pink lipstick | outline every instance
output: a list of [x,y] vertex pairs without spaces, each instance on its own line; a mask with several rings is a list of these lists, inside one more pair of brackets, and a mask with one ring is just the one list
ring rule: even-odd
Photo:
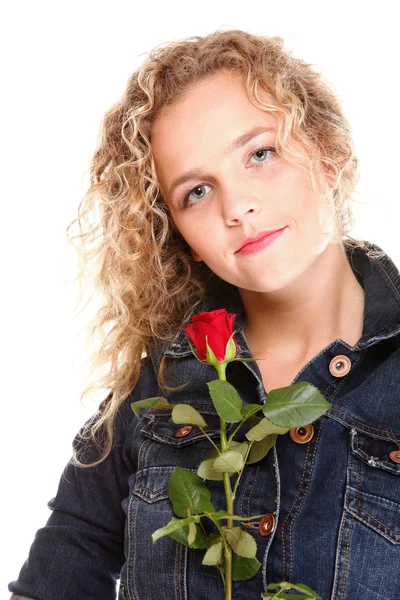
[[281,234],[286,228],[286,226],[278,230],[262,232],[251,238],[247,238],[243,243],[241,247],[236,252],[237,254],[246,255],[258,252],[262,250],[274,242]]

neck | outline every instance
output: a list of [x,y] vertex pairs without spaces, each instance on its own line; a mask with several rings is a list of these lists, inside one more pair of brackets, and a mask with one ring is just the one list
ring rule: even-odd
[[364,290],[357,280],[347,259],[343,243],[331,243],[317,258],[308,270],[300,277],[284,289],[272,292],[256,292],[239,288],[243,303],[245,316],[243,325],[245,335],[254,356],[271,351],[278,358],[296,361],[312,356],[332,341],[339,338],[353,347],[361,337],[364,318]]

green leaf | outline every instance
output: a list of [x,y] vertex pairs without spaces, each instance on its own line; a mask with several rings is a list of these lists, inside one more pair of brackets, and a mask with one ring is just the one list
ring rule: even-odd
[[131,403],[131,407],[137,417],[139,417],[140,413],[140,408],[167,409],[171,407],[171,405],[165,398],[161,397],[152,397],[154,398],[149,398],[141,400]]
[[221,510],[217,511],[212,514],[213,519],[218,520],[225,519],[229,517],[230,516],[228,512],[224,510]]
[[253,427],[245,434],[247,439],[250,441],[260,441],[266,437],[266,436],[274,433],[279,434],[285,434],[290,428],[281,427],[277,426],[271,422],[268,418],[263,418],[258,424]]
[[211,539],[209,547],[202,560],[202,564],[208,566],[212,566],[218,564],[221,559],[222,555],[223,544],[221,536],[216,536]]
[[254,426],[259,423],[262,419],[256,415],[252,415],[247,419],[248,425],[249,423],[250,428]]
[[240,556],[236,554],[232,554],[232,580],[235,581],[247,580],[251,579],[256,575],[258,571],[262,564],[255,558],[245,558]]
[[217,379],[207,383],[212,401],[219,416],[225,421],[229,423],[233,422],[238,422],[242,420],[241,408],[242,406],[242,401],[236,389],[227,381]]
[[246,464],[252,464],[258,462],[264,458],[268,454],[269,450],[273,447],[276,442],[277,438],[277,434],[271,434],[266,436],[263,440],[253,442],[248,459]]
[[213,469],[217,472],[224,473],[237,473],[241,471],[244,466],[244,462],[243,455],[239,452],[231,450],[226,452],[221,453],[214,461],[213,465]]
[[194,543],[196,536],[196,524],[194,523],[190,523],[188,527],[188,542],[189,546]]
[[215,458],[209,458],[201,462],[199,466],[197,471],[197,475],[203,479],[213,480],[217,481],[219,480],[223,480],[223,473],[215,471],[213,466],[214,464]]
[[232,528],[227,528],[224,532],[226,539],[236,554],[242,557],[249,558],[256,558],[257,546],[255,539],[249,534],[239,527],[234,527]]
[[178,519],[174,518],[165,526],[156,530],[152,535],[152,540],[154,544],[158,539],[175,531],[181,529],[186,525],[200,521],[200,516],[191,516],[184,519]]
[[172,411],[172,419],[175,424],[190,424],[198,426],[203,428],[207,427],[207,423],[196,409],[190,405],[184,404],[176,404]]
[[233,451],[238,452],[242,455],[243,459],[245,459],[248,450],[249,444],[248,442],[242,442],[232,441],[230,445],[230,450],[235,450]]
[[209,490],[198,475],[188,470],[181,467],[175,467],[168,481],[168,495],[173,507],[175,514],[180,517],[185,517],[189,508],[193,513],[214,512],[215,508],[210,500],[211,495]]
[[[234,450],[239,452],[243,455],[243,459],[245,457],[247,450],[249,444],[246,442],[240,442],[233,440],[230,444],[230,450]],[[219,453],[216,449],[213,449],[207,454],[206,459],[216,458],[222,453],[221,449],[219,449]]]
[[315,597],[318,600],[322,600],[320,596],[314,591],[311,588],[304,584],[296,584],[295,589],[299,589],[308,593]]
[[[214,470],[214,460],[222,453],[213,448],[207,455],[205,460],[200,463],[197,473],[201,478],[211,480],[223,480],[223,472]],[[231,441],[231,448],[238,452],[245,458],[249,444],[246,442],[241,442]],[[234,471],[235,473],[238,471]]]
[[288,582],[281,582],[279,583],[272,583],[267,585],[267,590],[273,591],[271,595],[264,596],[262,597],[269,598],[273,597],[274,593],[276,594],[276,588],[279,588],[279,590],[298,590],[304,592],[305,595],[301,594],[284,594],[280,592],[278,598],[282,597],[283,598],[287,597],[292,598],[301,598],[303,599],[308,598],[311,600],[322,600],[320,596],[305,584],[296,584]]
[[241,411],[243,419],[245,417],[247,418],[253,414],[263,409],[263,405],[257,404],[245,404],[244,406],[243,404]]
[[196,530],[196,536],[193,542],[189,545],[188,539],[189,529],[189,524],[180,529],[178,529],[169,534],[171,538],[180,543],[184,545],[193,549],[206,549],[207,545],[206,539],[203,532],[199,526],[195,524]]
[[270,592],[272,593],[265,592],[261,594],[261,598],[264,599],[271,600],[272,598],[276,598],[276,600],[297,600],[295,599],[305,600],[310,597],[309,596],[305,596],[302,594],[291,594],[282,592],[281,591],[277,597],[276,593]]
[[221,453],[221,449],[220,448],[219,452],[214,448],[206,455],[206,459],[204,460],[211,459],[211,458],[214,459]]
[[273,423],[278,426],[291,428],[307,425],[329,410],[332,406],[315,386],[307,382],[301,382],[290,386],[270,391],[266,402],[263,407],[263,414]]

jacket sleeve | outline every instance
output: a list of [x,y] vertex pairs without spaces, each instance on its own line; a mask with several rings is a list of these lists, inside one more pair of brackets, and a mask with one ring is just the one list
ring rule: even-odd
[[[134,390],[119,409],[114,426],[114,441],[113,450],[103,462],[94,467],[80,468],[68,463],[60,479],[57,494],[47,503],[52,512],[45,526],[37,531],[27,559],[20,572],[17,580],[9,583],[9,591],[15,594],[14,598],[25,597],[35,600],[116,600],[116,585],[124,560],[124,545],[125,513],[121,505],[122,500],[129,495],[128,476],[135,471],[134,460],[126,448],[132,446],[126,440],[134,439],[139,423],[130,406],[131,402],[144,397],[149,388],[143,385],[143,362],[141,376]],[[88,463],[98,456],[94,447],[86,442],[83,462]],[[73,442],[75,448],[83,443],[78,433]]]

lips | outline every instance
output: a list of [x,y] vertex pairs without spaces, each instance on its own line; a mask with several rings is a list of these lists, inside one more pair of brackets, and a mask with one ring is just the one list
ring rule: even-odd
[[241,246],[235,251],[238,252],[243,248],[248,245],[261,240],[268,236],[269,236],[285,229],[285,227],[282,228],[274,230],[270,230],[259,232],[256,236],[250,237],[245,239]]

